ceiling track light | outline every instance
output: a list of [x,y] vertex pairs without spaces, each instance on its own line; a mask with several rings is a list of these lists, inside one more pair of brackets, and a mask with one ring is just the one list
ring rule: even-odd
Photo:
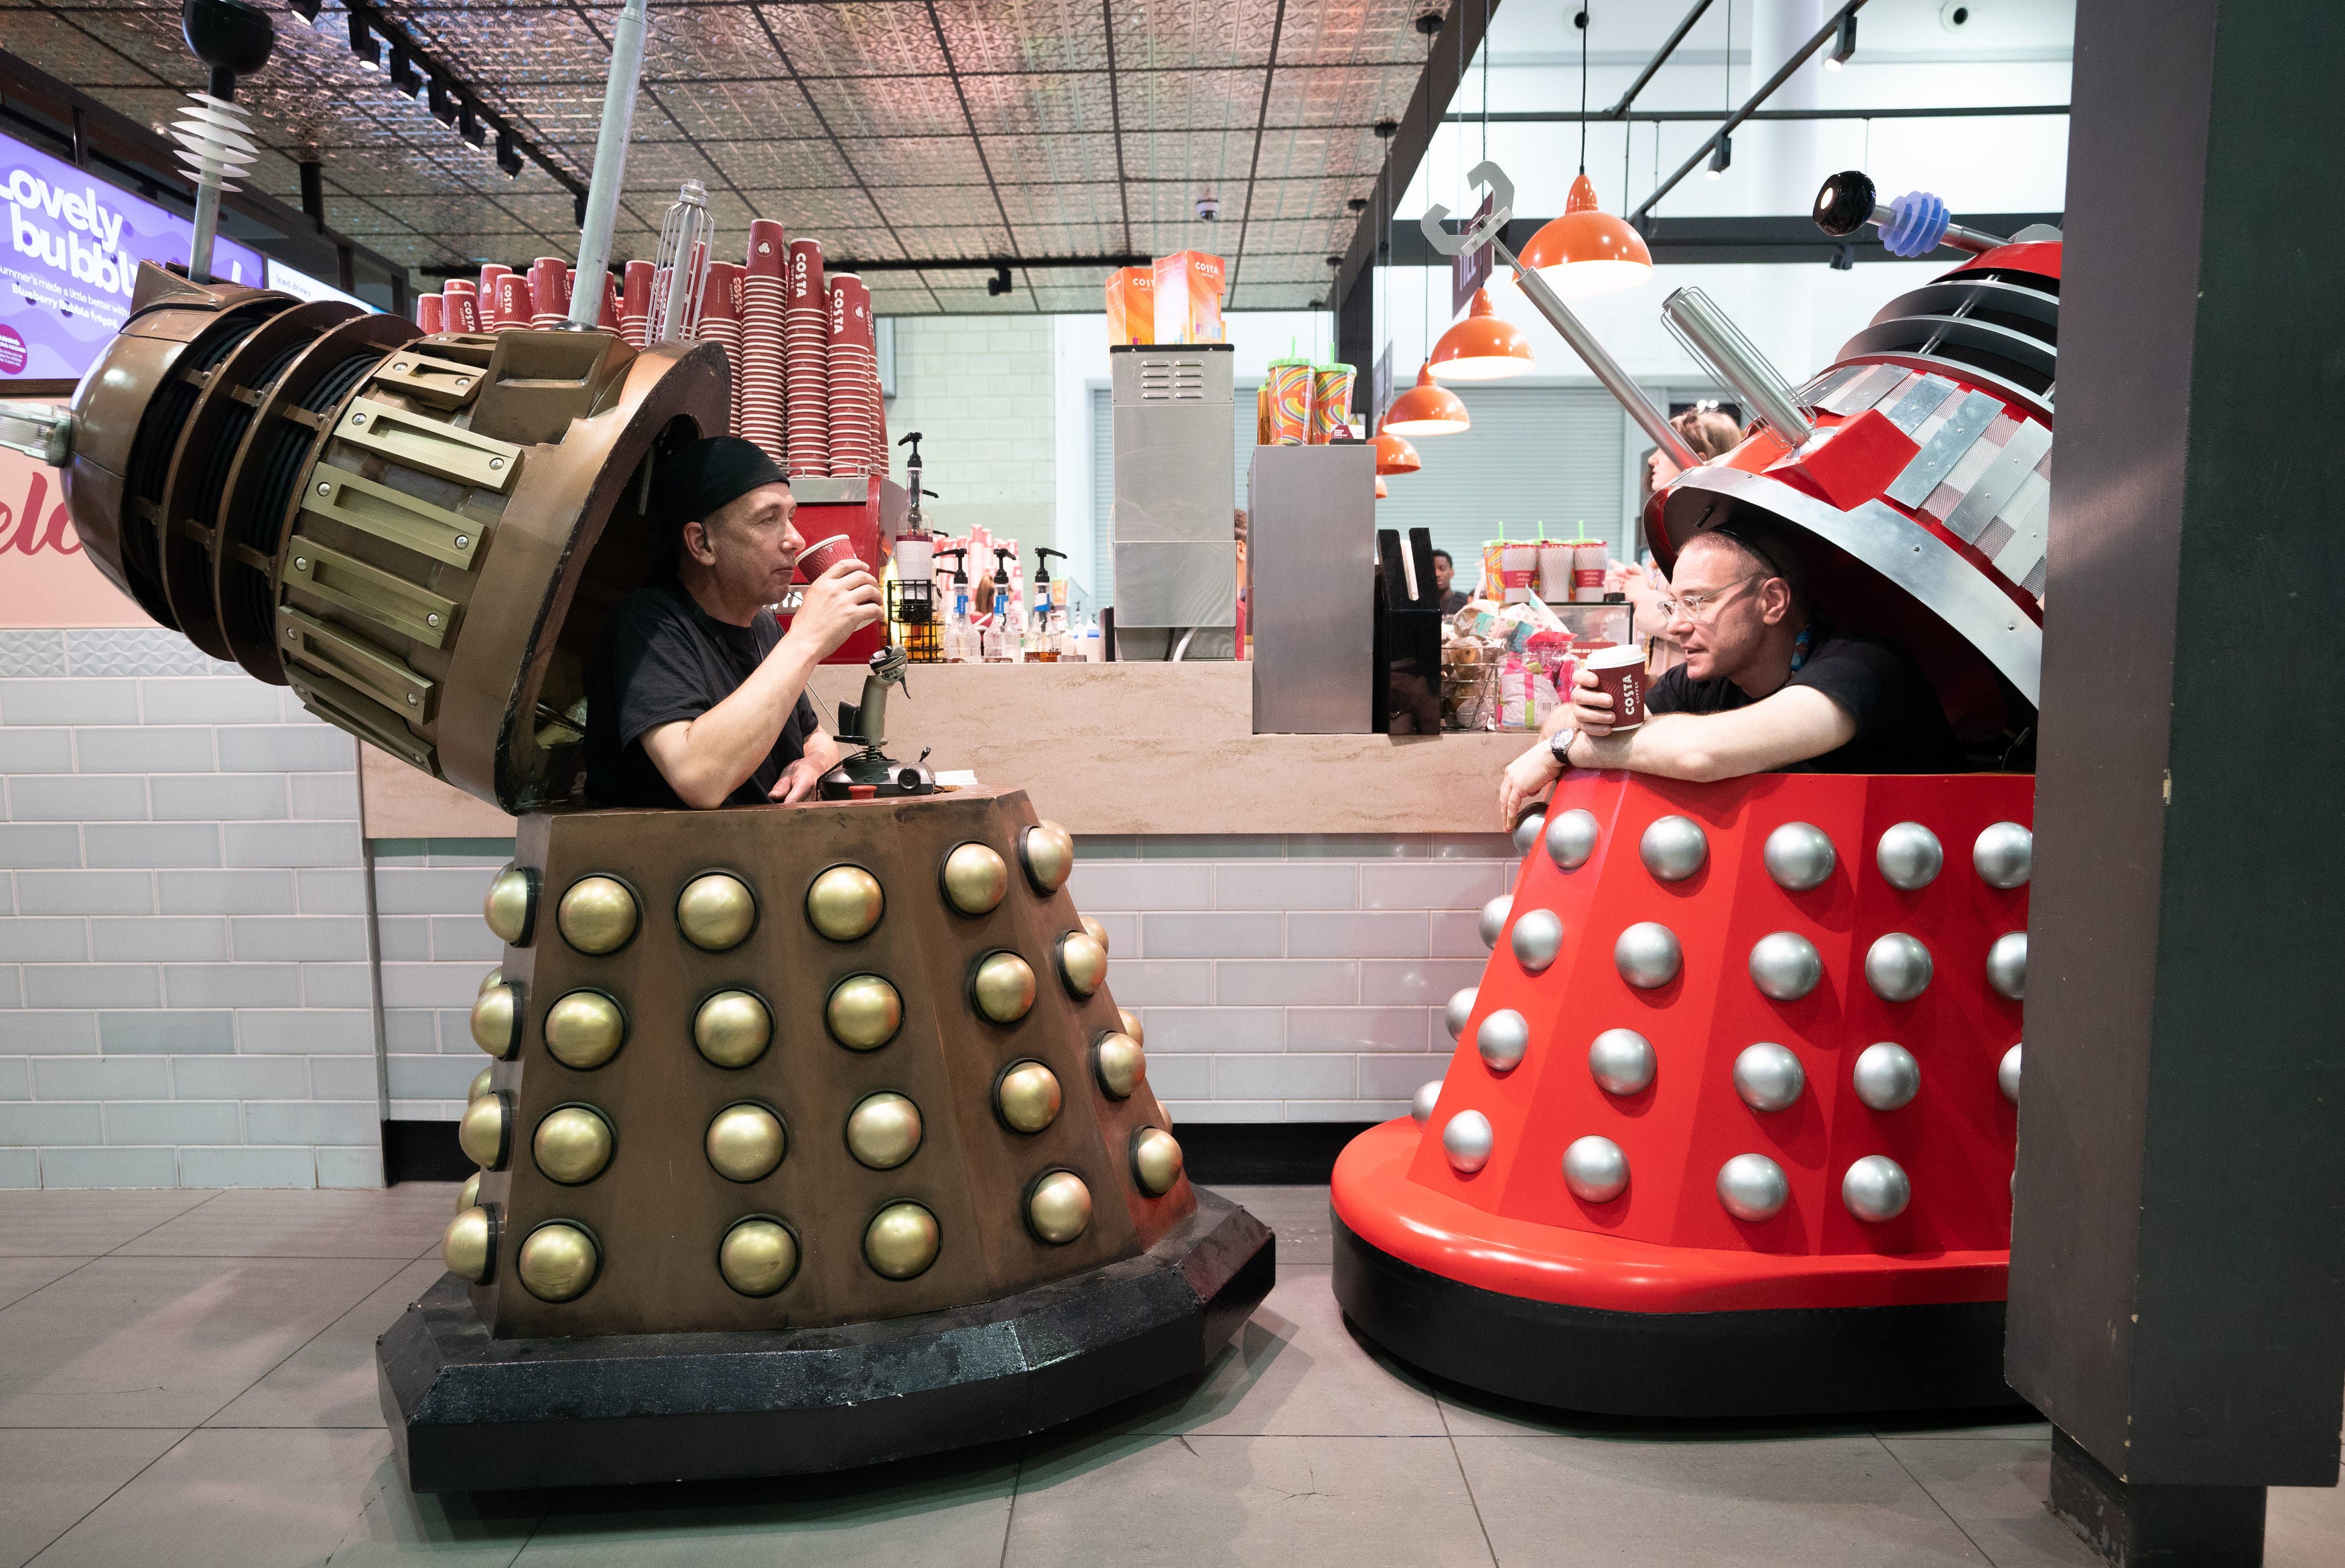
[[320,0],[289,0],[289,8],[293,15],[306,25],[313,28],[317,26],[320,6]]
[[456,122],[459,111],[457,104],[447,84],[436,76],[428,83],[427,98],[429,111],[432,116],[445,126],[453,126]]
[[470,105],[465,105],[459,110],[459,132],[462,138],[476,147],[485,147],[487,133]]
[[1836,72],[1853,57],[1856,46],[1857,17],[1853,11],[1841,17],[1835,41],[1824,62],[1824,69]]
[[349,46],[360,68],[369,71],[380,71],[381,67],[381,46],[360,13],[354,10],[349,13],[348,21]]
[[497,135],[496,161],[499,167],[510,177],[518,177],[522,168],[522,159],[510,130],[500,129]]
[[1731,165],[1731,145],[1730,134],[1721,134],[1718,139],[1706,169],[1706,177],[1712,180],[1720,179]]
[[423,78],[414,66],[412,58],[404,48],[394,46],[391,53],[390,79],[396,89],[401,94],[411,98],[417,96],[423,88]]
[[1006,265],[998,265],[995,269],[994,275],[987,280],[986,288],[989,297],[997,297],[1009,295],[1014,287],[1010,268]]

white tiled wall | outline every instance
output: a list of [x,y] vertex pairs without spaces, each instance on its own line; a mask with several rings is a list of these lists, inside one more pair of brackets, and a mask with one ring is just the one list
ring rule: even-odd
[[[921,430],[928,488],[938,493],[927,505],[931,527],[958,535],[975,523],[1020,541],[1029,573],[1033,570],[1032,545],[1052,543],[1056,486],[1051,323],[1046,316],[898,317],[894,329],[898,393],[887,410],[891,439]],[[904,452],[890,459],[890,469],[900,476]]]
[[502,945],[483,922],[482,906],[489,883],[513,855],[512,839],[376,840],[371,844],[381,972],[387,1097],[392,1120],[454,1120],[462,1113],[468,1085],[487,1062],[470,1035],[469,1010],[488,969],[502,959]]

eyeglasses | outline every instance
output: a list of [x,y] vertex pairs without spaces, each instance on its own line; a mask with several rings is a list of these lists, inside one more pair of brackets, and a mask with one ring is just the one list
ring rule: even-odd
[[1755,575],[1718,589],[1700,592],[1666,597],[1658,602],[1656,607],[1668,622],[1673,622],[1681,618],[1701,624],[1707,624],[1714,619],[1721,606],[1734,593],[1766,581],[1763,576]]

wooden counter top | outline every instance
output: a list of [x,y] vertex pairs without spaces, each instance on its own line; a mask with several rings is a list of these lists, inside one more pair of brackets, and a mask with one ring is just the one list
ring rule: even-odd
[[[929,746],[931,767],[973,770],[982,784],[1027,789],[1039,813],[1079,835],[1481,833],[1499,831],[1496,796],[1499,771],[1529,744],[1524,733],[1452,733],[1435,737],[1252,734],[1251,665],[1240,663],[913,666],[907,691],[890,692],[887,723],[890,753],[908,761]],[[369,747],[362,747],[366,834],[374,838],[504,836],[513,833],[512,818]],[[854,702],[864,676],[860,667],[824,666],[812,685],[828,721],[839,699]]]

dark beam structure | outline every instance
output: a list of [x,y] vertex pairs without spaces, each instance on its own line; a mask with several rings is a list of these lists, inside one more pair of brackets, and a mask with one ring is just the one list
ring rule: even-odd
[[2006,1350],[2008,1381],[2056,1424],[2052,1505],[2118,1563],[2253,1564],[2261,1559],[2264,1487],[2336,1484],[2345,1339],[2337,1327],[2345,1276],[2345,1061],[2330,986],[2345,938],[2345,840],[2335,830],[2345,756],[2345,696],[2330,653],[2345,552],[2332,513],[2345,485],[2345,448],[2296,428],[2340,390],[2345,302],[2330,259],[2345,241],[2345,213],[2305,200],[2345,154],[2345,133],[2330,109],[2345,52],[2345,13],[2279,0],[2085,0],[2078,5],[2061,339],[2063,452],[2054,474],[2031,969]]
[[[1836,240],[1820,231],[1810,216],[1789,217],[1649,218],[1641,229],[1657,265],[1700,263],[1829,263],[1842,248],[1859,262],[1895,260],[1881,245],[1878,228],[1869,226],[1847,240]],[[1403,267],[1447,266],[1412,221],[1392,223],[1384,264]],[[2059,227],[2062,216],[2056,213],[1990,213],[1962,215],[1955,221],[1988,233],[2008,235],[2035,223]],[[1519,250],[1548,218],[1518,217],[1508,225],[1504,237],[1510,248]],[[1960,264],[1963,253],[1943,248],[1934,257],[1945,268]]]

